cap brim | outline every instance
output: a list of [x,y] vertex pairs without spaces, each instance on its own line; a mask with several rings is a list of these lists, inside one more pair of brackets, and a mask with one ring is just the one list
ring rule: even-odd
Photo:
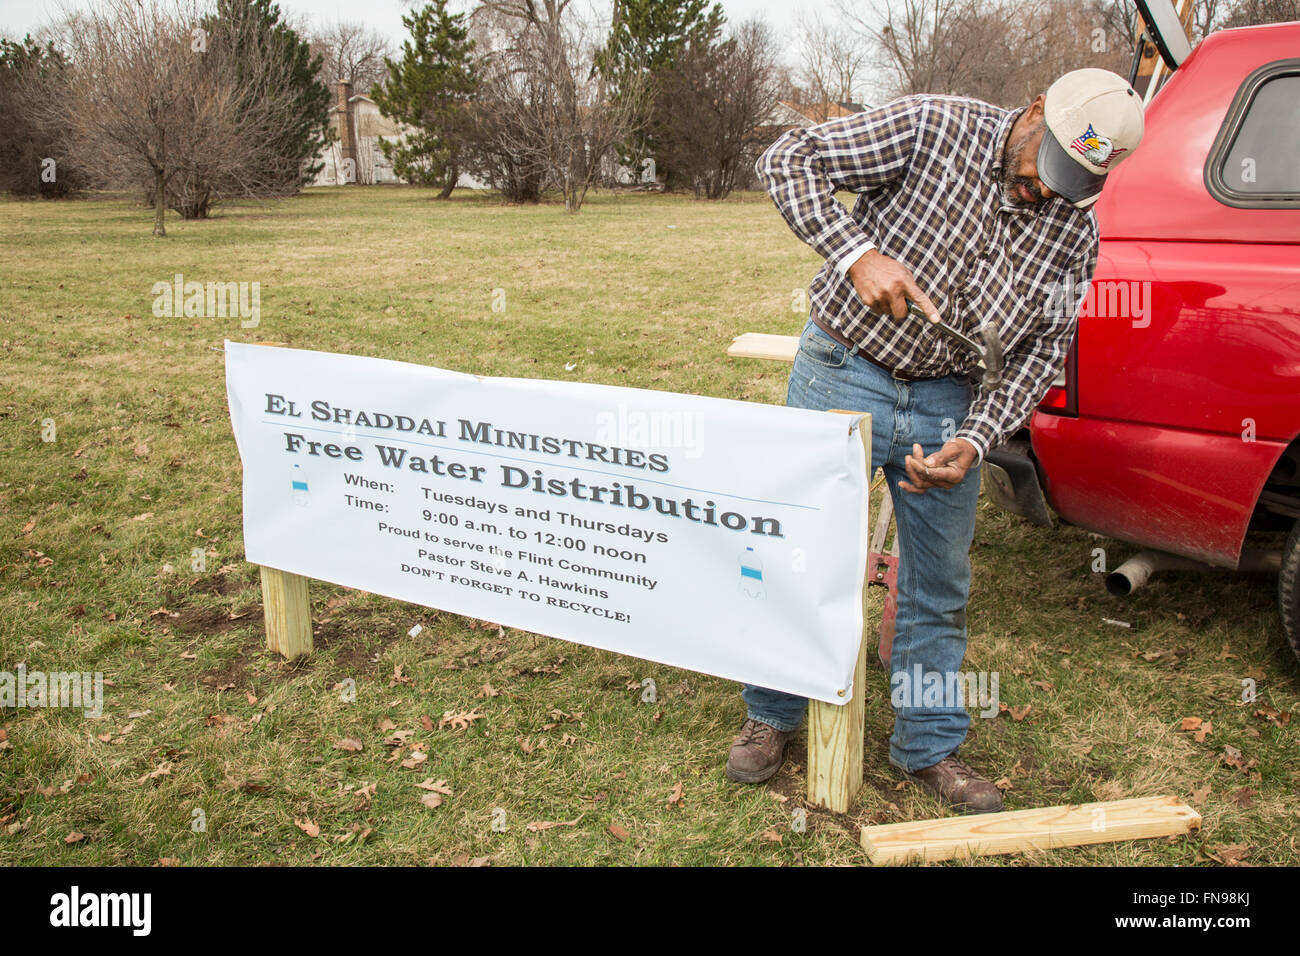
[[1094,174],[1072,158],[1068,151],[1062,147],[1049,128],[1045,128],[1037,158],[1037,176],[1050,189],[1078,207],[1085,208],[1091,205],[1100,193],[1106,179],[1106,174]]

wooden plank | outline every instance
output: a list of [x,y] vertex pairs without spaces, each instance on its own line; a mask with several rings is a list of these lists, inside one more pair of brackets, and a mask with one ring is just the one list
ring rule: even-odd
[[793,363],[798,348],[799,336],[782,335],[747,332],[735,337],[732,344],[727,350],[727,356],[777,360]]
[[861,828],[861,842],[872,863],[895,863],[914,857],[926,862],[983,854],[1007,854],[1034,848],[1045,849],[1183,834],[1200,826],[1201,815],[1174,796],[1161,796],[983,814],[865,827]]
[[313,645],[308,584],[309,578],[288,572],[260,566],[264,615],[268,649],[291,659],[311,652]]
[[[847,704],[836,705],[814,700],[809,701],[807,794],[809,803],[838,812],[846,812],[863,783],[863,756],[865,723],[866,651],[868,645],[867,580],[864,576],[861,592],[863,625],[853,679],[852,698]],[[859,416],[858,431],[866,461],[866,476],[872,475],[871,452],[871,415],[834,410],[841,413]]]

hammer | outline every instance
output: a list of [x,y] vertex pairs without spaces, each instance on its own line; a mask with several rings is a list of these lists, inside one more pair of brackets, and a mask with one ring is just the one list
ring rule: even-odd
[[978,359],[977,365],[983,370],[982,383],[987,390],[995,389],[1001,384],[1003,365],[1003,349],[998,330],[995,324],[987,323],[980,328],[979,333],[980,342],[976,341],[941,320],[933,320],[914,302],[909,301],[908,306],[909,313],[931,327],[935,328],[946,337],[974,353]]

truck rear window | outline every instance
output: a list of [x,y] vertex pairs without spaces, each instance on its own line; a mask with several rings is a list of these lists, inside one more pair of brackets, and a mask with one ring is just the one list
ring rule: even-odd
[[1263,207],[1300,205],[1300,89],[1300,58],[1269,64],[1253,72],[1242,85],[1229,111],[1207,162],[1206,185],[1219,201],[1232,206]]

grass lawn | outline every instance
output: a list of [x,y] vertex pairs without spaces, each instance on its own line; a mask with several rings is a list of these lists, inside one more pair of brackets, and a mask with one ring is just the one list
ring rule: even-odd
[[[276,206],[226,209],[210,222],[168,221],[168,238],[152,239],[150,211],[112,198],[55,203],[0,200],[0,449],[0,669],[103,671],[108,683],[103,718],[47,709],[0,709],[0,864],[454,864],[863,864],[856,827],[945,814],[938,802],[896,776],[887,763],[888,677],[875,669],[867,685],[866,785],[847,816],[809,808],[805,833],[790,827],[804,801],[806,758],[802,737],[771,786],[741,787],[724,778],[725,753],[744,716],[738,685],[328,585],[313,587],[316,653],[291,665],[265,652],[257,570],[243,561],[239,461],[228,420],[221,343],[224,338],[390,358],[481,374],[596,382],[782,403],[788,366],[724,356],[738,332],[797,333],[804,321],[791,302],[819,265],[760,193],[709,204],[680,197],[595,195],[575,218],[554,204],[517,208],[471,194],[436,203],[430,191],[378,187],[313,190]],[[1273,577],[1164,575],[1125,603],[1107,596],[1093,565],[1099,547],[1112,568],[1134,549],[1069,527],[1035,529],[980,502],[966,668],[999,671],[1006,714],[974,721],[964,757],[1003,782],[1008,809],[1174,793],[1203,813],[1201,834],[986,860],[990,864],[1297,864],[1297,667],[1279,632]],[[261,325],[244,330],[237,319],[155,318],[151,287],[179,273],[194,281],[260,282]],[[437,727],[445,711],[481,713],[467,728]],[[417,784],[430,778],[451,791],[432,809]],[[1198,741],[1181,723],[1190,716],[1213,728]],[[656,680],[658,703],[641,703],[642,678]],[[353,704],[333,688],[350,677],[357,687]],[[54,419],[57,440],[42,441],[42,420]],[[1254,680],[1258,699],[1243,703],[1243,680]],[[193,571],[193,548],[205,549],[205,570]],[[505,312],[492,311],[494,290],[505,290]],[[404,768],[415,743],[425,762]]]

